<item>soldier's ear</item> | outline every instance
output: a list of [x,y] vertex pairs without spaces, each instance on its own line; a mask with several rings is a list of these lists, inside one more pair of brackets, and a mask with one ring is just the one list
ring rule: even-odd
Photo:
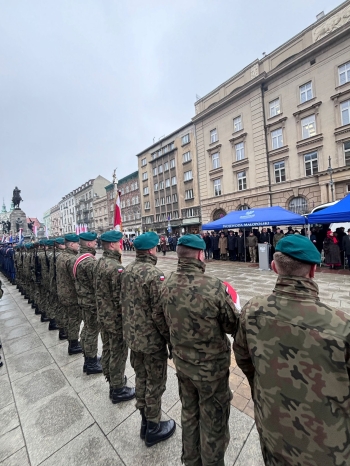
[[317,266],[318,265],[314,264],[310,267],[309,278],[314,278]]
[[272,270],[277,274],[278,274],[278,269],[277,271],[276,265],[274,260],[272,260],[271,265]]

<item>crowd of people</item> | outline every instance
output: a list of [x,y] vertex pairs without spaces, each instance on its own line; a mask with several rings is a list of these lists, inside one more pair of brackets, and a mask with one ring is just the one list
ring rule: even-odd
[[[177,240],[178,267],[166,278],[157,265],[158,235],[151,231],[134,238],[136,257],[127,267],[122,266],[121,232],[110,231],[100,235],[103,256],[96,261],[97,234],[89,232],[17,246],[5,245],[0,246],[0,267],[11,283],[16,286],[43,322],[49,322],[48,331],[58,330],[58,339],[68,340],[68,355],[84,353],[83,371],[88,375],[103,372],[107,382],[106,399],[115,404],[135,399],[141,418],[139,436],[148,448],[174,435],[176,427],[174,420],[161,421],[161,400],[166,387],[168,357],[174,360],[182,409],[182,463],[188,466],[224,466],[224,456],[230,440],[229,419],[232,394],[229,385],[229,371],[231,356],[231,344],[227,334],[233,337],[233,349],[238,365],[246,375],[250,385],[263,457],[266,465],[347,466],[350,461],[350,316],[320,301],[314,275],[322,256],[312,241],[302,235],[288,234],[277,241],[271,267],[279,275],[274,290],[266,296],[257,296],[248,301],[241,312],[235,304],[238,292],[229,284],[205,272],[207,243],[200,235],[186,234]],[[130,362],[135,372],[135,388],[128,386],[124,373],[129,349]],[[103,343],[102,359],[97,356],[97,345],[99,332]],[[228,238],[220,234],[222,250],[228,247]],[[14,269],[8,266],[12,255]]]

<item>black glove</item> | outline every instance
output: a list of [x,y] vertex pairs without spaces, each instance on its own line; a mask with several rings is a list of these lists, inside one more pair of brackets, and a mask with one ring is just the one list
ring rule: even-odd
[[173,359],[172,351],[172,347],[171,343],[168,343],[168,359],[171,359],[169,360]]

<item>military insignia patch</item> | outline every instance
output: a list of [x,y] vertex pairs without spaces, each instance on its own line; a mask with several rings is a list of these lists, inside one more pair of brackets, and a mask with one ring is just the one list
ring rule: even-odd
[[118,271],[118,273],[121,273],[125,270],[123,268],[119,268]]
[[163,275],[160,276],[160,281],[164,281],[165,280],[165,276]]

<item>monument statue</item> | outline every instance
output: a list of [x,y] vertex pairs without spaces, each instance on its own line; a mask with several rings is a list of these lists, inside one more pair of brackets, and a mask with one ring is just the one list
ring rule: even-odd
[[22,228],[23,223],[23,219],[22,221],[18,216],[16,223],[16,232],[19,232],[19,229]]
[[16,186],[14,190],[13,191],[13,195],[12,200],[15,209],[19,209],[20,207],[20,202],[23,201],[23,200],[20,195],[21,191]]
[[27,223],[28,228],[33,232],[33,229],[34,223],[29,217],[29,223]]

